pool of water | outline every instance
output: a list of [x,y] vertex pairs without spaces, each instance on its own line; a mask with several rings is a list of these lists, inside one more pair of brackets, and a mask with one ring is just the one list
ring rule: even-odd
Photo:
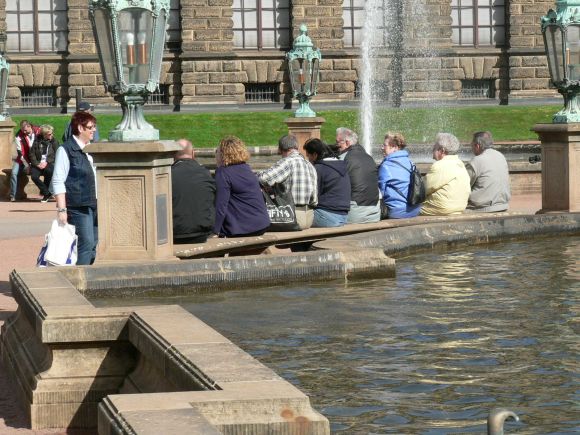
[[[508,407],[520,415],[522,423],[506,423],[506,433],[533,434],[564,434],[580,432],[580,385],[578,373],[580,274],[580,237],[534,240],[460,249],[449,252],[433,252],[397,259],[397,278],[342,283],[302,284],[234,291],[192,297],[164,299],[162,303],[178,303],[209,324],[310,396],[313,406],[330,419],[332,433],[359,434],[376,433],[431,434],[483,433],[489,409],[498,406]],[[95,301],[97,305],[127,304],[126,300]],[[148,304],[152,300],[136,300],[137,304]]]

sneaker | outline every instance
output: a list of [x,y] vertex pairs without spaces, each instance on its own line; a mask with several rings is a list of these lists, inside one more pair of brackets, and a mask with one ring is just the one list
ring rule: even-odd
[[49,201],[49,200],[52,196],[51,194],[47,194],[46,196],[45,194],[41,200],[42,203],[45,203]]
[[16,201],[14,196],[10,196],[10,202],[15,202]]

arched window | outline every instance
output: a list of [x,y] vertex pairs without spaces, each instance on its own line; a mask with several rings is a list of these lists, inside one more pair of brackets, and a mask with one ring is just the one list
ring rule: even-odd
[[505,4],[505,0],[451,0],[452,12],[452,41],[454,45],[475,47],[484,46],[501,46],[505,45],[506,19]]
[[68,43],[67,38],[68,33],[67,24],[67,0],[6,0],[7,51],[19,53],[39,53],[62,52],[67,50]]
[[234,47],[241,49],[287,49],[290,45],[290,0],[233,0],[233,21]]

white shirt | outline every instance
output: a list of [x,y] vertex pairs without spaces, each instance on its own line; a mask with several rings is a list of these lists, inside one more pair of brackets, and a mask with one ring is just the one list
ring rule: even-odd
[[[57,149],[55,158],[55,162],[52,180],[51,181],[50,191],[55,195],[63,193],[66,193],[65,181],[67,179],[70,168],[70,162],[67,154],[62,146]],[[91,154],[85,153],[93,170],[95,178],[95,195],[96,193],[97,186],[96,175],[96,170]],[[81,149],[82,150],[86,145],[81,142],[76,136],[72,136]]]

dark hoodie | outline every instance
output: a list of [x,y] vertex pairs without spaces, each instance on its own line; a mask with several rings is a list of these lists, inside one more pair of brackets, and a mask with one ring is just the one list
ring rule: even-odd
[[318,191],[318,203],[317,208],[344,215],[348,214],[350,207],[351,183],[348,174],[346,162],[333,158],[318,160],[314,164],[317,173]]

